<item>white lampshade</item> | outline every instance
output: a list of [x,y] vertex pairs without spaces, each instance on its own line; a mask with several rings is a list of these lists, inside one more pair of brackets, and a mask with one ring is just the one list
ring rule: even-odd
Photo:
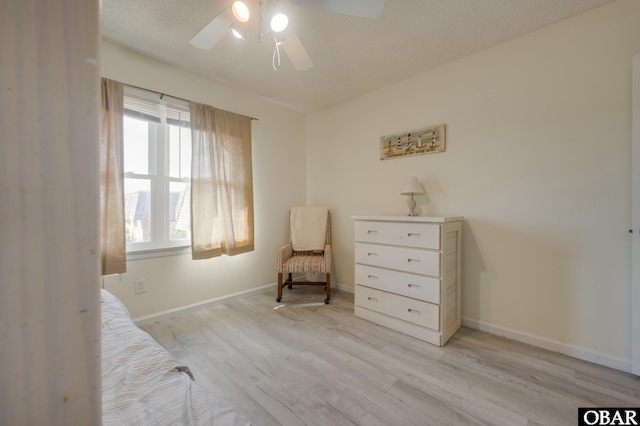
[[401,195],[421,194],[425,193],[423,185],[419,181],[416,176],[410,176],[405,182],[404,186],[402,190]]
[[232,10],[233,14],[237,20],[243,23],[248,21],[250,16],[249,9],[243,1],[235,1],[232,5]]
[[231,31],[234,36],[235,37],[242,40],[245,40],[245,38],[243,34],[235,28],[231,27]]
[[271,24],[270,23],[271,29],[275,32],[280,32],[284,30],[288,25],[288,16],[282,13],[279,13],[272,17]]

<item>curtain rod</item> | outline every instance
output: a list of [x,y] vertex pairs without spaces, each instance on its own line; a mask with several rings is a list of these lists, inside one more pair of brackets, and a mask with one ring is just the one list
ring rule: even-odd
[[[164,93],[134,85],[126,83],[121,83],[123,84],[130,87],[154,93],[160,95],[160,100],[162,100],[164,96],[168,96],[169,97],[187,102],[191,102],[190,100],[179,97]],[[248,117],[252,120],[258,121],[260,120],[254,117]],[[241,115],[245,115],[243,114],[238,114]]]

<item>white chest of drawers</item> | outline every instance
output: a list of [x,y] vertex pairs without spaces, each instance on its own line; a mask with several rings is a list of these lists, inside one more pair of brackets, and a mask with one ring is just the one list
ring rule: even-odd
[[354,216],[355,224],[355,315],[368,320],[439,346],[443,346],[461,326],[461,229],[462,217],[432,217]]

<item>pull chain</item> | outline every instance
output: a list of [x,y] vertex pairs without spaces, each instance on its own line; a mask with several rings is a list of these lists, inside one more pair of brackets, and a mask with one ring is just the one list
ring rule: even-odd
[[273,69],[276,71],[280,69],[281,61],[279,48],[279,44],[280,44],[277,40],[275,36],[274,37],[275,47],[272,61]]

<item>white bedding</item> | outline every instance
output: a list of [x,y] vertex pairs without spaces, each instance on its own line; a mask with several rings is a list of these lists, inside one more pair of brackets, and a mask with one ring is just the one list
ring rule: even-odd
[[176,360],[148,334],[134,324],[125,306],[114,295],[102,289],[102,417],[104,426],[141,425],[249,425],[248,420],[239,412],[216,399],[214,395],[191,379],[189,375],[176,369],[182,365]]

